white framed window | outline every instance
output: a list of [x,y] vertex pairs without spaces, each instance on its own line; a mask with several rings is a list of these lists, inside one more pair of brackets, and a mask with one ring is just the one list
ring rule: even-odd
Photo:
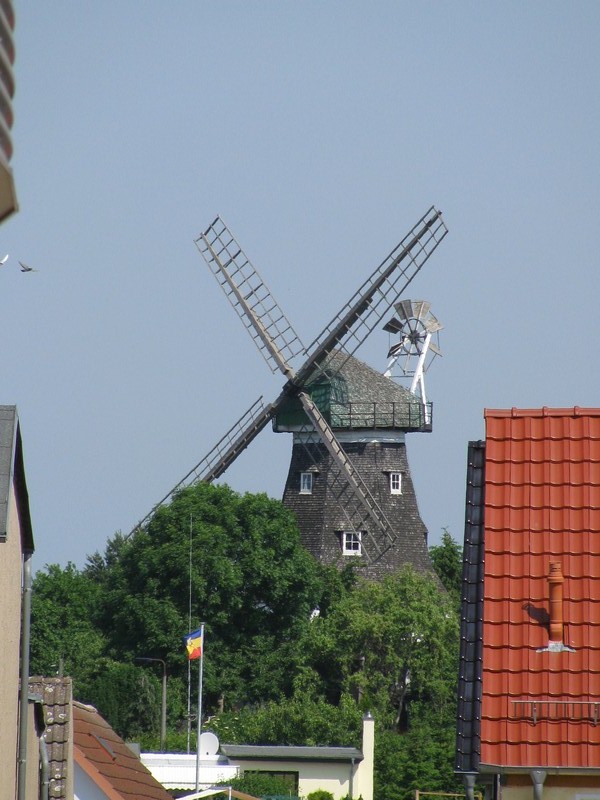
[[349,531],[342,531],[342,554],[348,556],[362,556],[361,540],[362,536],[361,532]]
[[390,494],[402,494],[402,474],[399,472],[390,472],[389,476]]
[[300,494],[312,494],[313,486],[313,474],[309,472],[302,472],[300,475]]

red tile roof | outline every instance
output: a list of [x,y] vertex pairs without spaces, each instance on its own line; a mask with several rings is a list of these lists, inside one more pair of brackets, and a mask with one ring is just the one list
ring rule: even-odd
[[156,780],[138,758],[93,707],[73,702],[74,754],[75,763],[101,788],[109,800],[172,800],[171,796]]
[[[533,410],[486,410],[483,639],[481,727],[481,764],[526,767],[600,768],[600,409],[543,409]],[[550,613],[548,576],[551,562],[561,565],[563,599],[552,608],[563,607],[563,642],[572,651],[548,652]]]

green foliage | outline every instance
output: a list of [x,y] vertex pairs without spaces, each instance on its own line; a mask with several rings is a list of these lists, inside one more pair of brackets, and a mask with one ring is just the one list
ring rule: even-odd
[[337,706],[330,705],[322,698],[308,698],[304,696],[295,697],[265,704],[257,708],[246,708],[239,711],[222,714],[210,720],[208,727],[224,742],[234,744],[256,744],[326,746],[360,746],[362,714],[350,697],[343,697]]
[[345,693],[356,698],[362,710],[371,710],[376,718],[387,725],[401,727],[404,710],[411,701],[423,699],[430,701],[440,714],[454,702],[457,671],[458,639],[458,620],[450,598],[443,594],[433,578],[420,575],[407,567],[377,583],[361,582],[342,599],[332,606],[328,615],[314,620],[309,627],[303,643],[307,661],[303,679],[305,685],[310,684],[310,672],[312,668],[313,686],[332,702]]
[[429,554],[435,570],[443,585],[455,601],[457,608],[460,602],[462,575],[463,555],[462,548],[452,537],[448,530],[444,528],[440,545],[432,545],[429,549]]
[[31,674],[53,675],[59,672],[75,677],[75,690],[86,691],[94,677],[102,669],[106,646],[106,637],[97,624],[98,611],[100,607],[100,587],[77,569],[74,564],[70,563],[64,569],[57,565],[46,566],[45,570],[37,572],[33,581],[31,625]]
[[101,624],[107,633],[112,654],[131,660],[137,655],[159,656],[169,662],[169,674],[184,678],[188,668],[181,637],[188,632],[189,564],[190,522],[192,529],[193,556],[191,577],[193,603],[192,628],[202,619],[206,621],[204,686],[207,711],[220,701],[232,706],[282,697],[289,693],[299,656],[295,642],[322,594],[319,566],[301,546],[295,521],[280,503],[262,495],[238,495],[228,487],[199,484],[182,490],[169,505],[158,510],[147,528],[119,546],[118,557],[111,563],[95,556],[89,566],[90,574],[103,585]]
[[454,774],[453,767],[455,740],[454,715],[448,714],[442,724],[436,714],[432,713],[429,707],[423,705],[413,710],[413,723],[404,734],[399,735],[389,730],[378,730],[376,736],[374,790],[374,797],[389,800],[413,800],[416,788],[425,791],[463,792],[462,784]]
[[376,797],[392,800],[409,800],[415,788],[451,791],[457,786],[453,771],[455,736],[455,710],[458,650],[458,619],[451,597],[440,589],[438,581],[407,568],[379,583],[356,582],[334,592],[326,612],[312,621],[299,644],[305,658],[295,678],[293,698],[218,716],[209,723],[221,740],[233,743],[360,746],[362,712],[371,709],[376,719]]
[[325,790],[317,790],[310,793],[306,796],[306,800],[334,800],[334,797],[332,793]]
[[148,671],[131,664],[112,662],[105,666],[102,673],[91,684],[86,694],[79,695],[79,699],[100,709],[124,738],[138,740],[142,733],[150,731],[159,727],[161,696],[161,688],[159,680]]
[[[73,676],[76,699],[94,704],[122,736],[139,740],[149,749],[158,747],[161,691],[160,671],[155,664],[135,665],[136,656],[165,659],[168,677],[168,750],[187,750],[187,688],[188,664],[182,638],[189,630],[190,534],[192,541],[191,583],[193,600],[191,629],[205,620],[204,698],[205,729],[212,729],[223,742],[254,744],[341,745],[361,747],[362,714],[370,709],[376,721],[376,798],[408,800],[415,788],[450,791],[454,789],[453,761],[458,642],[457,600],[461,570],[461,551],[446,531],[439,546],[430,548],[434,568],[448,592],[441,590],[439,581],[406,568],[376,584],[357,578],[351,566],[341,572],[319,566],[301,546],[295,521],[280,503],[262,495],[239,495],[226,486],[199,484],[180,491],[169,505],[158,510],[146,529],[127,539],[119,534],[109,541],[104,555],[93,554],[84,570],[53,565],[35,575],[32,605],[32,670],[54,675],[62,658],[65,673]],[[239,788],[257,796],[289,795],[289,788],[249,784],[260,778],[246,773]],[[194,709],[198,663],[191,664]],[[195,749],[195,729],[190,744]]]
[[246,771],[242,776],[222,783],[221,785],[231,786],[232,789],[249,794],[255,797],[262,798],[284,797],[288,800],[297,800],[294,796],[290,794],[290,787],[288,782],[283,778],[265,773]]

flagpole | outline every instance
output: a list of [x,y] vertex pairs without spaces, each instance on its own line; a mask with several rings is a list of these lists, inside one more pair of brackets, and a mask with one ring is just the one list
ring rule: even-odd
[[200,626],[201,634],[201,649],[199,669],[198,702],[197,737],[196,770],[196,792],[199,791],[200,775],[201,736],[202,728],[202,697],[203,675],[204,645],[204,628],[205,624],[203,621]]
[[[191,662],[188,658],[187,693],[187,754],[190,755],[191,727]],[[192,606],[192,532],[192,524],[193,518],[190,514],[189,545],[189,592],[188,615],[188,630],[191,630]]]

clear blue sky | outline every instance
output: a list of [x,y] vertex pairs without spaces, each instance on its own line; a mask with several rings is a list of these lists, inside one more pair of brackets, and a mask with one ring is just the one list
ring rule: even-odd
[[[0,309],[3,325],[2,404],[18,404],[36,545],[35,567],[72,560],[80,566],[118,530],[127,531],[213,444],[260,393],[269,401],[280,389],[199,256],[192,239],[221,213],[306,342],[310,341],[430,205],[442,208],[450,233],[412,286],[411,297],[428,299],[443,325],[442,356],[429,374],[428,389],[434,404],[434,433],[410,435],[407,445],[420,508],[434,544],[445,526],[462,540],[467,442],[484,436],[483,408],[599,405],[598,302],[600,4],[593,2],[213,2],[113,1],[77,3],[17,2],[14,170],[21,211],[0,229],[1,249],[12,257],[0,272]],[[226,476],[233,488],[282,495],[291,442],[267,429]],[[358,355],[383,370],[388,341],[384,334],[373,335]],[[17,257],[39,269],[34,275],[17,272]]]

